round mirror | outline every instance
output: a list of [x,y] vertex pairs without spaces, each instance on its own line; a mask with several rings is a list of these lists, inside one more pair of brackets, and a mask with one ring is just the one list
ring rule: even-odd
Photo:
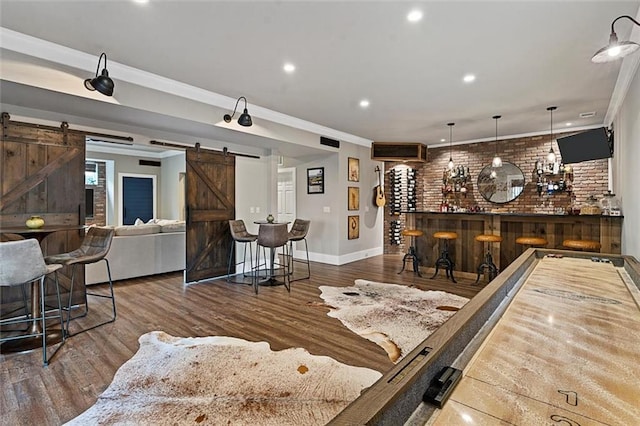
[[525,177],[521,169],[517,166],[508,162],[503,162],[503,166],[494,168],[490,165],[483,168],[478,177],[478,190],[484,199],[490,202],[497,203],[506,203],[515,199],[524,191]]

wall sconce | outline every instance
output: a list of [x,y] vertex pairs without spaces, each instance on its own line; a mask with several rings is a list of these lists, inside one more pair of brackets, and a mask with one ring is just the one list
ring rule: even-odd
[[[95,77],[91,79],[84,80],[84,84],[87,89],[91,91],[97,91],[107,96],[112,96],[114,88],[114,82],[109,76],[107,69],[107,55],[103,52],[99,58],[98,65],[96,71]],[[100,67],[100,62],[104,56],[104,67],[100,75],[98,74]]]
[[252,126],[252,118],[248,113],[247,106],[247,102],[246,97],[242,96],[238,98],[232,114],[233,115],[225,114],[223,118],[226,123],[230,122],[235,114],[240,100],[244,100],[245,106],[244,110],[238,119],[238,124],[245,127],[249,127]]
[[609,44],[596,52],[590,60],[595,63],[601,63],[614,61],[630,54],[637,50],[640,46],[636,43],[631,41],[625,41],[619,42],[617,35],[614,30],[614,25],[619,19],[626,18],[630,20],[635,24],[640,26],[640,23],[628,15],[623,15],[616,18],[611,25],[611,33],[610,35]]

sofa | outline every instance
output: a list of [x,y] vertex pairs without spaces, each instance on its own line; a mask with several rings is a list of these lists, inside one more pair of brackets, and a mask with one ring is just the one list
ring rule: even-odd
[[[106,257],[110,264],[112,280],[120,280],[182,270],[185,268],[185,251],[186,247],[185,234],[185,221],[151,219],[148,223],[142,223],[137,221],[138,225],[115,226],[115,233],[109,252]],[[85,265],[85,280],[86,284],[109,282],[105,262],[101,261],[96,263]]]

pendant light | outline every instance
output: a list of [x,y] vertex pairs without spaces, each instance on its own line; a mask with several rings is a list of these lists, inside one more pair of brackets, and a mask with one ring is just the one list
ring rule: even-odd
[[492,117],[495,121],[496,136],[495,143],[495,155],[492,161],[492,165],[494,168],[501,167],[502,167],[502,160],[498,154],[498,121],[501,117],[500,115],[496,115]]
[[557,109],[557,107],[556,106],[552,106],[547,108],[547,111],[550,111],[550,149],[548,154],[547,155],[547,159],[548,163],[555,163],[556,161],[556,155],[553,149],[553,111]]
[[447,125],[449,126],[450,132],[449,149],[450,147],[450,156],[448,164],[448,168],[449,170],[453,170],[454,166],[454,163],[452,157],[452,127],[456,124],[454,123],[448,123]]

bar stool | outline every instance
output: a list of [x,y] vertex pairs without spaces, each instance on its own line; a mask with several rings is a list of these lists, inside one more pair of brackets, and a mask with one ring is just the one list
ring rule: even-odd
[[478,272],[477,278],[475,283],[477,284],[479,282],[480,276],[486,268],[489,272],[489,281],[493,280],[498,274],[498,270],[497,266],[493,262],[491,251],[491,244],[495,242],[502,242],[502,237],[498,235],[488,234],[480,234],[475,237],[475,240],[480,242],[487,243],[487,253],[486,251],[484,262],[479,265],[477,270]]
[[562,245],[566,248],[569,248],[574,250],[587,251],[600,252],[601,245],[598,241],[588,240],[578,240],[568,239],[563,241]]
[[252,253],[251,244],[257,240],[258,236],[254,234],[250,234],[247,230],[243,220],[229,220],[230,231],[233,240],[230,249],[229,253],[227,277],[227,282],[230,282],[231,269],[232,263],[232,255],[238,243],[243,244],[243,262],[237,262],[232,266],[236,266],[242,264],[242,271],[243,277],[247,276],[245,272],[246,254],[246,245],[249,244],[250,260],[250,266],[252,270]]
[[283,252],[283,262],[279,265],[283,270],[282,276],[284,285],[288,292],[290,292],[291,286],[291,275],[289,267],[290,266],[288,249],[289,245],[289,237],[286,222],[279,224],[261,224],[259,228],[257,243],[255,268],[253,268],[253,281],[255,293],[258,294],[258,289],[260,282],[258,277],[259,271],[258,265],[260,265],[260,247],[269,248],[271,253],[270,255],[271,261],[268,283],[267,285],[274,285],[283,284],[277,281],[275,264],[277,248],[281,247]]
[[458,282],[454,279],[453,272],[453,268],[455,264],[451,258],[449,254],[448,249],[449,240],[455,240],[458,236],[456,232],[439,231],[433,234],[433,238],[440,240],[444,240],[443,247],[440,256],[436,261],[435,266],[435,272],[431,279],[435,278],[437,274],[440,267],[444,267],[446,271],[446,277],[451,279],[454,284]]
[[525,250],[531,247],[542,247],[547,246],[548,242],[545,238],[539,237],[527,236],[519,237],[514,241],[518,244],[525,246]]
[[[307,276],[298,278],[289,281],[295,281],[310,278],[310,266],[308,248],[306,237],[310,226],[310,220],[295,219],[291,229],[288,234],[289,243],[290,265],[290,270],[292,274],[294,271],[294,262],[305,263],[307,266]],[[304,241],[305,244],[306,260],[294,259],[293,254],[293,242]]]
[[397,273],[399,274],[405,270],[406,262],[410,260],[413,264],[413,272],[419,276],[422,277],[422,276],[419,270],[419,261],[416,250],[415,245],[415,237],[419,237],[423,235],[423,231],[414,229],[405,229],[400,233],[406,237],[410,237],[410,245],[407,252],[403,258],[403,265],[401,271]]

